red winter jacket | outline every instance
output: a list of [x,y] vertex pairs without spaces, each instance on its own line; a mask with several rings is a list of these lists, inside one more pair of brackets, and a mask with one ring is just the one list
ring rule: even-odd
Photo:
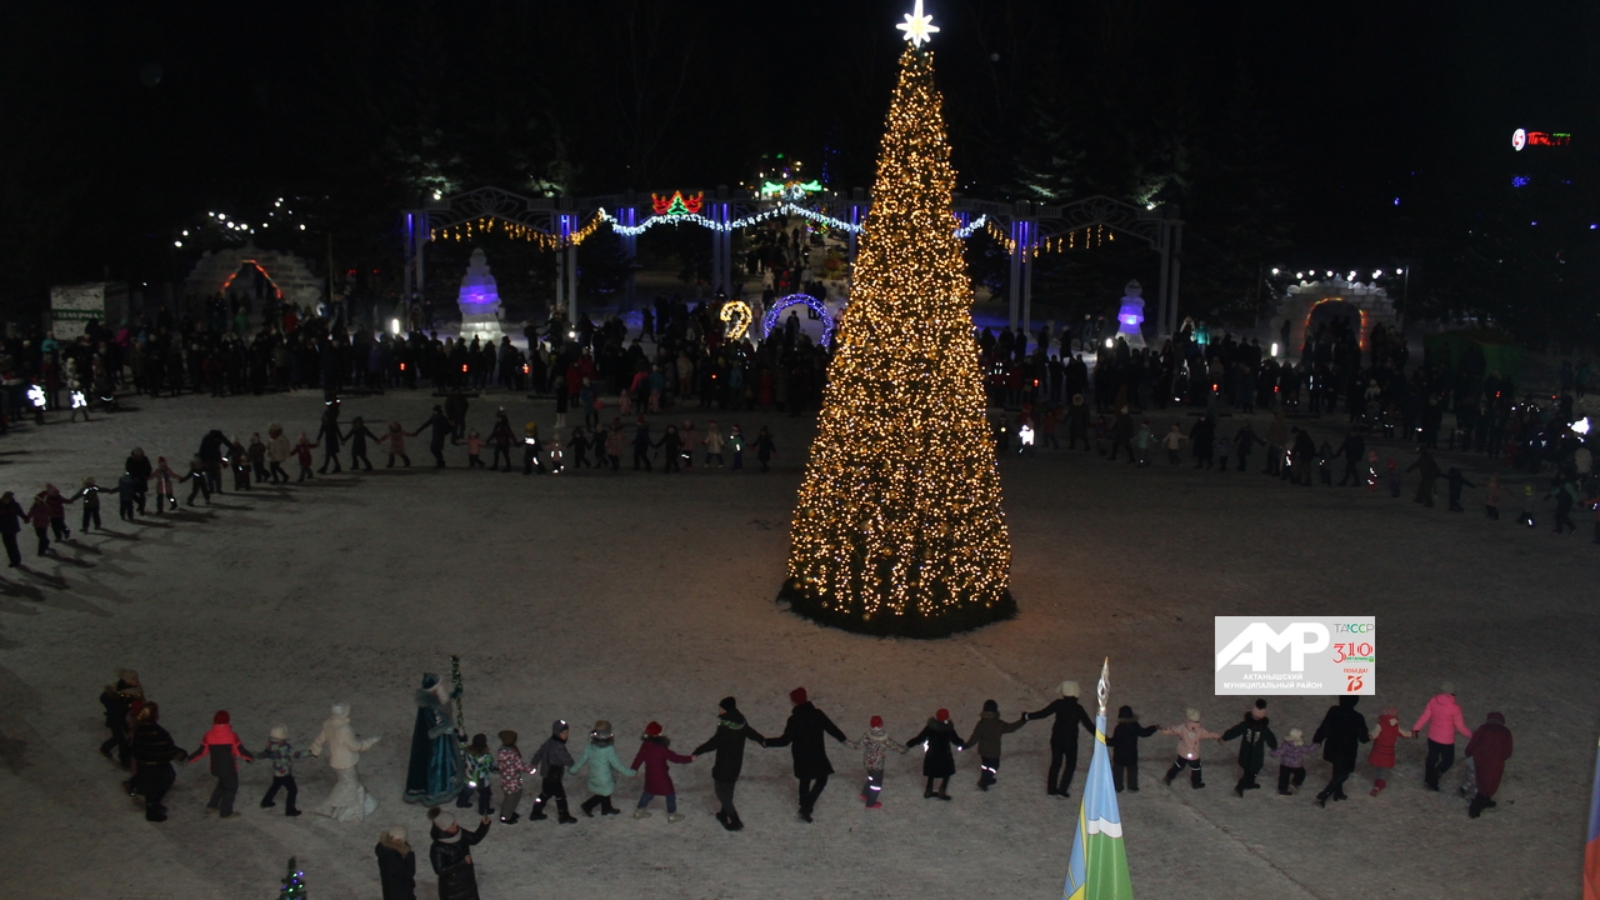
[[642,744],[630,768],[637,770],[642,767],[645,774],[644,791],[653,795],[662,796],[673,795],[675,791],[668,769],[668,763],[686,764],[692,762],[694,758],[672,752],[665,744],[657,740],[645,739]]
[[[206,732],[200,749],[190,756],[189,761],[193,762],[207,756],[215,749],[216,755],[212,756],[211,768],[214,773],[234,768],[234,758],[242,758],[253,763],[253,757],[242,748],[240,739],[229,724],[215,724]],[[224,748],[231,751],[227,756],[222,755]]]
[[1477,789],[1482,796],[1491,799],[1498,789],[1504,770],[1506,760],[1512,755],[1512,735],[1504,724],[1504,719],[1501,714],[1492,712],[1487,717],[1487,722],[1477,728],[1467,746],[1464,755],[1474,760]]

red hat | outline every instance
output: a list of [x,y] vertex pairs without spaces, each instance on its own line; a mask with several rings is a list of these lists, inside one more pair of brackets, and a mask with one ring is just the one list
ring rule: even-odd
[[942,708],[937,711],[935,716],[938,721],[944,722],[949,721],[950,715],[947,709]]
[[646,727],[645,732],[646,736],[653,737],[661,736],[663,730],[661,725],[655,721],[651,721]]
[[806,703],[808,698],[806,690],[802,687],[798,687],[791,691],[789,696],[792,702],[797,705]]
[[879,729],[883,727],[883,719],[879,716],[872,716],[869,721],[869,727],[875,729]]
[[215,713],[214,718],[214,724],[230,724],[230,716],[228,712],[224,710],[220,710]]

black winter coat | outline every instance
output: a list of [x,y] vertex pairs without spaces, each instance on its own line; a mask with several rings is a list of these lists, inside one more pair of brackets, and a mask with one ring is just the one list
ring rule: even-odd
[[1278,741],[1268,724],[1269,719],[1265,717],[1257,719],[1250,713],[1246,712],[1243,720],[1223,733],[1222,738],[1225,741],[1242,738],[1238,753],[1238,764],[1248,773],[1258,773],[1264,766],[1266,748],[1277,749]]
[[712,777],[715,782],[736,782],[741,773],[746,741],[763,744],[766,739],[749,726],[742,713],[735,710],[720,717],[716,731],[710,739],[692,751],[692,755],[699,756],[708,752],[716,752],[716,759],[712,769]]
[[923,761],[923,776],[930,778],[948,778],[956,772],[952,749],[952,745],[964,749],[966,745],[959,737],[952,723],[930,718],[922,731],[905,743],[907,747],[914,747],[920,744],[926,744],[926,750]]
[[431,829],[433,841],[430,853],[430,861],[438,880],[440,900],[479,900],[473,864],[467,861],[472,846],[482,840],[489,830],[489,823],[484,823],[474,832],[461,827],[456,840],[446,842],[439,839],[446,836],[436,828]]
[[379,866],[383,900],[415,900],[415,878],[416,856],[414,851],[403,856],[395,849],[381,842],[376,845],[375,851]]
[[1138,740],[1153,735],[1158,730],[1158,726],[1141,726],[1137,719],[1119,719],[1107,744],[1112,752],[1112,763],[1120,765],[1133,766],[1138,764]]
[[1075,725],[1080,725],[1090,735],[1094,735],[1094,724],[1078,700],[1073,697],[1063,697],[1054,701],[1042,710],[1025,714],[1024,718],[1029,721],[1047,718],[1054,716],[1051,737],[1051,745],[1064,746],[1076,746],[1078,737]]
[[795,706],[780,737],[767,739],[767,747],[792,746],[795,778],[815,778],[825,775],[831,775],[834,771],[827,756],[823,740],[824,734],[830,735],[843,744],[847,739],[845,734],[823,713],[815,708],[809,701]]
[[1324,748],[1324,759],[1334,765],[1354,770],[1356,764],[1358,744],[1368,742],[1370,736],[1364,716],[1354,710],[1359,696],[1342,696],[1336,706],[1330,707],[1323,721],[1314,734],[1313,743],[1321,743]]

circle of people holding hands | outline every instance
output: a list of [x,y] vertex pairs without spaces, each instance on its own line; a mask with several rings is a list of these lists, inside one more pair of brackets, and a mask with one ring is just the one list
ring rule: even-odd
[[[485,838],[495,817],[507,827],[525,821],[518,808],[538,778],[527,821],[548,821],[552,805],[559,825],[579,823],[569,804],[566,777],[582,775],[589,796],[577,807],[584,817],[621,815],[614,801],[622,778],[644,776],[632,818],[649,819],[656,800],[661,800],[669,823],[683,822],[671,769],[714,754],[711,776],[720,826],[733,833],[746,827],[734,800],[748,745],[789,749],[797,788],[797,820],[809,824],[834,771],[826,749],[827,737],[862,754],[858,800],[866,810],[880,810],[889,758],[920,746],[924,800],[948,801],[958,751],[976,750],[979,791],[997,785],[1005,737],[1037,719],[1051,721],[1047,795],[1068,799],[1079,760],[1079,730],[1093,741],[1094,721],[1079,701],[1079,684],[1065,680],[1052,703],[1007,722],[995,700],[986,700],[973,728],[963,737],[948,710],[940,709],[908,741],[895,741],[879,715],[853,740],[811,701],[804,687],[790,691],[791,712],[780,735],[766,737],[752,726],[731,696],[717,702],[713,735],[686,754],[676,751],[664,726],[653,721],[645,725],[632,761],[624,766],[611,722],[600,719],[589,730],[587,744],[575,757],[569,747],[572,726],[558,719],[531,755],[523,754],[517,731],[499,730],[494,748],[483,733],[468,739],[459,726],[462,690],[429,673],[420,682],[403,799],[428,808],[431,863],[442,900],[469,900],[478,896],[470,849]],[[1473,818],[1492,808],[1513,743],[1503,715],[1492,711],[1477,729],[1468,729],[1452,683],[1444,682],[1410,729],[1402,727],[1397,707],[1385,707],[1372,725],[1356,709],[1360,697],[1344,695],[1330,708],[1308,742],[1296,727],[1281,740],[1272,729],[1265,698],[1254,701],[1237,722],[1218,734],[1202,724],[1200,711],[1191,707],[1177,726],[1143,725],[1128,705],[1120,708],[1114,729],[1106,736],[1116,791],[1139,791],[1139,742],[1158,733],[1176,738],[1175,758],[1162,779],[1168,787],[1187,769],[1191,789],[1203,789],[1203,745],[1238,741],[1236,797],[1245,798],[1270,757],[1278,761],[1277,793],[1293,796],[1306,781],[1308,764],[1318,752],[1331,766],[1330,779],[1316,797],[1317,806],[1348,799],[1345,788],[1357,767],[1360,744],[1368,744],[1374,798],[1390,784],[1402,739],[1426,738],[1423,785],[1435,792],[1454,763],[1457,735],[1467,738],[1468,779],[1457,788]],[[169,818],[164,799],[176,780],[175,763],[204,764],[216,781],[204,812],[235,821],[240,763],[267,762],[273,777],[258,806],[274,809],[281,791],[286,816],[300,816],[295,765],[308,755],[326,760],[335,777],[328,795],[313,811],[338,821],[363,821],[378,807],[359,775],[360,758],[379,738],[357,735],[348,703],[336,703],[307,751],[295,748],[286,725],[275,725],[259,753],[247,750],[227,711],[217,711],[195,750],[181,747],[161,723],[159,704],[148,698],[137,673],[123,669],[101,695],[109,736],[100,751],[131,773],[124,785],[151,823]],[[414,899],[416,858],[403,827],[385,830],[375,848],[386,900]],[[476,825],[456,820],[467,815],[475,806]]]

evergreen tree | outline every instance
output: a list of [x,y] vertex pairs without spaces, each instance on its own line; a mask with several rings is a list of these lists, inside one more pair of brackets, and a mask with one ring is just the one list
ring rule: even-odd
[[795,611],[824,623],[867,633],[938,637],[1014,615],[1016,606],[1008,590],[1010,544],[1003,518],[994,444],[985,417],[985,399],[970,315],[971,296],[952,210],[954,174],[930,52],[914,47],[905,50],[881,145],[873,206],[862,230],[852,300],[839,325],[824,403],[794,518],[785,598]]

